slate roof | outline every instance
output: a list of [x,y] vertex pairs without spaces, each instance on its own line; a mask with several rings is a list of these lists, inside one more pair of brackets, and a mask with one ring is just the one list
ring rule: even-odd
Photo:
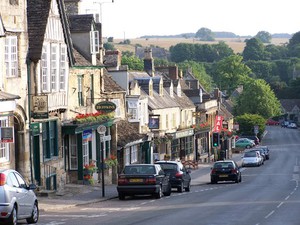
[[300,99],[281,99],[280,101],[281,105],[285,111],[286,112],[292,112],[293,109],[296,105],[299,109],[300,107]]
[[104,91],[107,92],[126,92],[125,90],[114,81],[112,77],[105,68],[103,71],[104,71],[104,78],[103,76],[104,84]]
[[17,95],[11,94],[6,92],[0,91],[0,101],[8,101],[18,99],[22,98],[21,97]]
[[[27,14],[28,36],[29,47],[28,52],[28,58],[34,62],[41,60],[42,48],[47,24],[50,10],[51,6],[51,0],[44,1],[46,0],[27,0]],[[67,45],[68,54],[70,65],[73,65],[74,60],[72,52],[72,40],[71,42],[69,27],[66,14],[63,0],[57,0],[58,8],[60,15],[62,26],[64,33],[65,41]]]
[[68,16],[70,27],[70,31],[73,32],[81,33],[82,32],[84,33],[92,31],[91,30],[91,24],[93,24],[94,19],[92,14],[84,14],[82,15],[70,15]]
[[125,120],[121,120],[121,121],[116,122],[118,131],[117,134],[118,137],[117,144],[119,147],[123,147],[127,144],[131,142],[137,141],[147,136],[144,134],[140,134],[138,133],[138,129],[131,123]]
[[80,53],[76,48],[74,45],[73,50],[74,59],[75,63],[74,66],[93,66],[92,63],[81,54]]

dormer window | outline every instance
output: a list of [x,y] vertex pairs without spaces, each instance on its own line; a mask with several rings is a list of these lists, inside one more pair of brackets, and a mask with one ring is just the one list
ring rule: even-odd
[[97,31],[91,31],[90,34],[90,48],[91,54],[95,54],[99,53],[99,47],[100,49],[99,40],[99,32]]

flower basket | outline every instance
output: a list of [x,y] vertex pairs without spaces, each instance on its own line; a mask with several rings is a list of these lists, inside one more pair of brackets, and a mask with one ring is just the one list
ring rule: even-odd
[[104,114],[104,113],[97,112],[95,113],[79,114],[74,118],[73,123],[76,124],[93,123],[105,121],[114,117],[114,113],[108,113]]
[[89,185],[90,183],[90,185],[94,184],[93,173],[97,172],[97,168],[95,164],[93,162],[89,164],[86,164],[83,169],[83,183]]
[[105,167],[106,169],[110,168],[114,166],[117,166],[118,164],[118,162],[116,156],[112,155],[110,157],[105,159],[104,162],[106,166]]

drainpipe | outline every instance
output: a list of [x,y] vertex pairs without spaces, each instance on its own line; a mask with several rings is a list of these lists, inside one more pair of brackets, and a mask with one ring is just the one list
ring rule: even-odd
[[31,71],[30,67],[31,63],[31,60],[27,57],[26,63],[27,67],[27,78],[28,98],[28,108],[29,126],[29,141],[30,161],[30,169],[31,179],[31,183],[34,183],[32,167],[32,139],[31,122]]

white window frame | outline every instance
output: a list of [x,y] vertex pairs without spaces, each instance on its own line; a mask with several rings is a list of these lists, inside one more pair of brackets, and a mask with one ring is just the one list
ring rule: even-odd
[[43,47],[41,61],[41,84],[42,92],[49,92],[50,90],[50,84],[49,80],[50,78],[49,74],[50,70],[50,59],[49,61],[50,52],[49,54],[50,46],[48,45],[44,45]]
[[90,31],[90,50],[91,54],[95,54],[99,53],[100,44],[99,43],[99,32],[97,31]]
[[116,105],[115,114],[115,118],[120,118],[121,116],[121,112],[120,108],[121,110],[120,103],[120,99],[112,99],[111,102],[112,102]]
[[129,165],[130,163],[130,148],[129,147],[125,149],[125,165]]
[[136,163],[138,160],[138,152],[137,145],[133,145],[132,147],[131,145],[131,163]]
[[69,142],[69,156],[70,166],[69,164],[70,170],[77,170],[78,168],[78,157],[77,140],[77,136],[75,135],[70,135]]
[[83,166],[88,165],[89,165],[89,142],[83,142],[82,146],[83,160]]
[[[10,160],[10,147],[9,143],[0,143],[0,163],[7,162]],[[9,123],[9,118],[7,117],[0,117],[0,127],[8,127]]]
[[6,77],[18,77],[18,43],[17,36],[7,36],[5,39],[5,57],[6,73]]
[[65,45],[61,45],[60,48],[60,58],[59,75],[59,88],[62,92],[63,91],[66,89],[66,81],[67,63],[67,49]]
[[57,92],[58,88],[58,82],[59,64],[59,48],[58,44],[54,43],[51,44],[50,59],[51,66],[50,69],[50,87],[52,92]]

